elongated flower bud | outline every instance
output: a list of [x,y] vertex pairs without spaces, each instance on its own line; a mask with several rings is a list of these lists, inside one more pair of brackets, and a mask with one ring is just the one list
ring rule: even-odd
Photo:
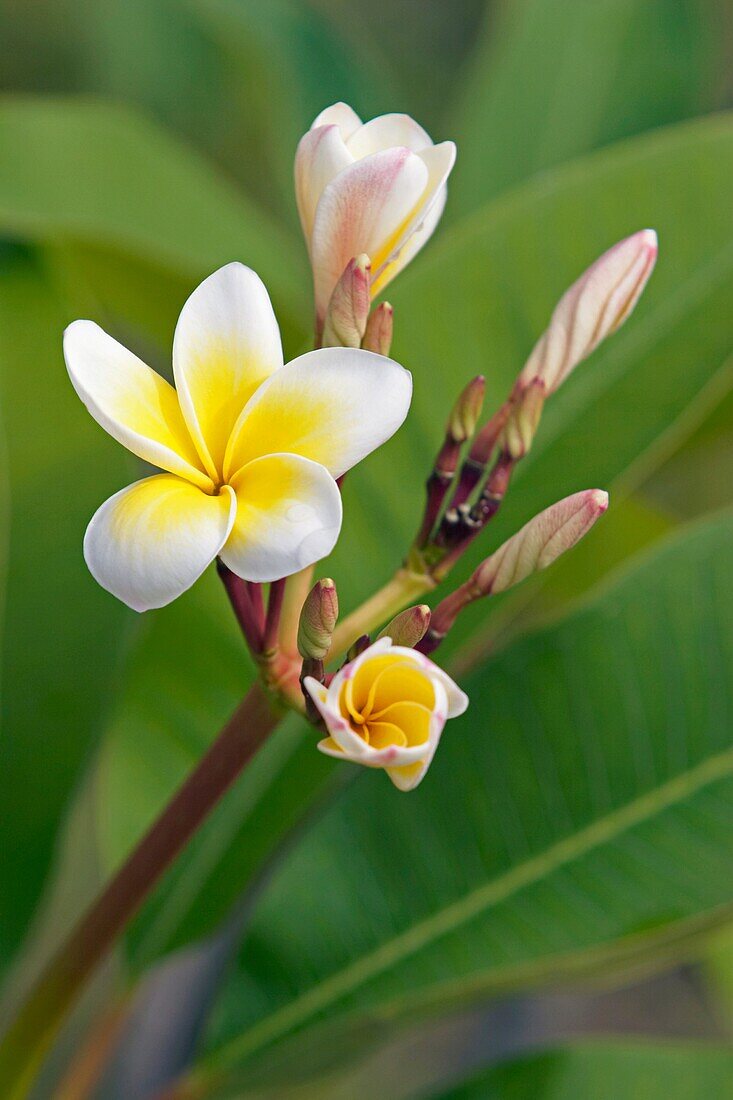
[[525,385],[537,376],[545,382],[547,397],[562,384],[574,368],[583,360],[607,337],[617,330],[631,313],[652,272],[657,257],[657,236],[653,230],[645,229],[621,241],[606,252],[568,289],[554,310],[549,326],[536,345],[518,379],[518,385]]
[[393,337],[393,308],[389,302],[383,302],[371,312],[367,321],[365,333],[362,342],[362,348],[382,355],[389,356]]
[[464,389],[457,400],[450,414],[447,429],[447,434],[454,443],[461,444],[472,437],[482,412],[485,392],[485,378],[479,374]]
[[317,322],[320,331],[333,290],[350,258],[366,251],[373,260],[371,295],[375,298],[421,248],[435,230],[447,198],[447,180],[455,161],[456,149],[451,140],[435,145],[423,128],[405,114],[387,114],[365,123],[345,103],[337,103],[321,112],[298,145],[295,161],[295,185],[297,205],[313,269]]
[[358,348],[365,333],[370,305],[370,282],[371,264],[367,254],[362,254],[349,261],[331,296],[326,315],[322,340],[323,346],[340,346]]
[[408,608],[397,614],[378,636],[377,638],[390,637],[394,645],[412,648],[423,638],[429,627],[431,615],[430,608],[424,604]]
[[545,399],[545,384],[541,378],[534,378],[522,391],[515,395],[501,441],[501,448],[515,460],[524,457],[529,451],[540,421]]
[[336,587],[333,580],[327,578],[318,581],[311,590],[304,603],[301,613],[298,631],[297,642],[299,653],[305,659],[323,660],[328,653],[338,616],[338,600]]
[[578,492],[549,507],[531,520],[478,567],[468,584],[476,597],[501,592],[517,584],[533,573],[544,569],[578,542],[591,528],[608,507],[608,493],[596,489]]

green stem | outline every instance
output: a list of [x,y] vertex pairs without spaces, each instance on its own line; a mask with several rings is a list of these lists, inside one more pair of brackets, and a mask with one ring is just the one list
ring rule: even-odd
[[275,727],[281,717],[263,687],[256,683],[245,697],[208,751],[48,964],[0,1043],[0,1081],[3,1100],[19,1100],[26,1096],[34,1078],[59,1029],[89,977],[163,874]]
[[401,568],[386,585],[352,613],[340,622],[334,633],[330,653],[336,655],[345,652],[356,639],[389,621],[406,606],[435,588],[436,582],[428,574],[414,572],[406,568]]

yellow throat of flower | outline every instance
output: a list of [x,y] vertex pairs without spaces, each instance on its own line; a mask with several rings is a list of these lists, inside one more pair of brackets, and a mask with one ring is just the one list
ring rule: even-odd
[[410,658],[397,654],[384,654],[365,660],[358,668],[353,676],[344,680],[339,697],[340,712],[352,729],[370,746],[379,749],[395,746],[401,747],[425,744],[429,738],[431,717],[435,704],[435,691],[429,678]]

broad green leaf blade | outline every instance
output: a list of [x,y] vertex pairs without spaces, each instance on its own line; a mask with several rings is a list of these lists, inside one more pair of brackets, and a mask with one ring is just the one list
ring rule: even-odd
[[369,772],[308,836],[272,884],[255,917],[228,1004],[227,1032],[237,1024],[243,1034],[212,1057],[212,1066],[233,1066],[318,1021],[335,1028],[345,1018],[391,1017],[504,989],[513,972],[515,985],[535,985],[557,959],[556,979],[570,974],[582,953],[642,936],[647,953],[650,935],[666,936],[679,922],[713,918],[733,900],[733,739],[733,599],[727,579],[733,542],[733,515],[726,514],[667,543],[564,623],[519,642],[464,682],[472,703],[467,715],[448,726],[431,772],[417,792],[400,797],[383,777]]
[[85,100],[23,100],[6,98],[0,102],[0,147],[13,151],[0,163],[0,232],[41,241],[61,239],[114,249],[196,281],[231,259],[239,259],[258,270],[286,317],[308,316],[308,275],[301,243],[233,187],[206,161],[142,116],[125,107]]
[[34,255],[18,247],[5,249],[0,260],[0,398],[7,435],[7,469],[10,485],[9,555],[2,636],[2,729],[0,777],[0,880],[13,886],[0,892],[0,959],[4,964],[24,932],[51,856],[54,833],[63,807],[105,713],[120,654],[127,641],[133,616],[94,584],[82,560],[82,538],[87,521],[100,502],[127,481],[132,468],[123,449],[112,445],[81,407],[66,375],[61,352],[61,332],[72,317],[68,302],[44,273]]
[[576,1100],[580,1097],[595,1100],[617,1100],[621,1097],[632,1097],[647,1100],[710,1100],[727,1096],[733,1091],[733,1055],[727,1045],[711,1043],[657,1043],[635,1040],[608,1039],[578,1044],[528,1057],[488,1071],[464,1086],[433,1096],[431,1100],[525,1100],[530,1096],[535,1100]]
[[573,0],[515,0],[490,6],[464,85],[448,119],[459,146],[459,161],[451,196],[454,213],[478,208],[484,200],[540,171],[620,139],[724,105],[716,100],[716,83],[712,73],[724,71],[725,61],[717,33],[721,14],[715,5],[686,0],[673,4],[660,0],[639,4],[632,0],[598,0],[586,5]]
[[297,143],[321,110],[333,102],[346,101],[366,118],[393,110],[404,110],[391,73],[386,69],[380,52],[366,50],[364,41],[353,34],[348,42],[339,32],[337,25],[313,4],[296,0],[249,0],[245,4],[232,0],[196,0],[190,5],[201,25],[219,46],[228,64],[235,95],[242,105],[242,146],[258,153],[242,166],[252,193],[271,206],[275,200],[283,216],[299,229],[293,190],[293,163]]

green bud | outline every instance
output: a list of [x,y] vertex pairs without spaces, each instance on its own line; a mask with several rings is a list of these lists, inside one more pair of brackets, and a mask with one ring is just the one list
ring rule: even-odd
[[485,389],[485,378],[479,374],[464,389],[457,400],[450,415],[447,428],[447,434],[454,443],[461,444],[472,437],[483,408]]
[[431,614],[430,608],[426,605],[417,605],[404,610],[395,617],[381,632],[378,637],[389,636],[394,645],[412,648],[420,642],[426,633],[430,624]]
[[330,648],[332,635],[338,618],[338,602],[336,586],[332,579],[327,578],[318,581],[311,590],[303,605],[300,617],[297,640],[299,653],[305,659],[323,660],[327,655]]

